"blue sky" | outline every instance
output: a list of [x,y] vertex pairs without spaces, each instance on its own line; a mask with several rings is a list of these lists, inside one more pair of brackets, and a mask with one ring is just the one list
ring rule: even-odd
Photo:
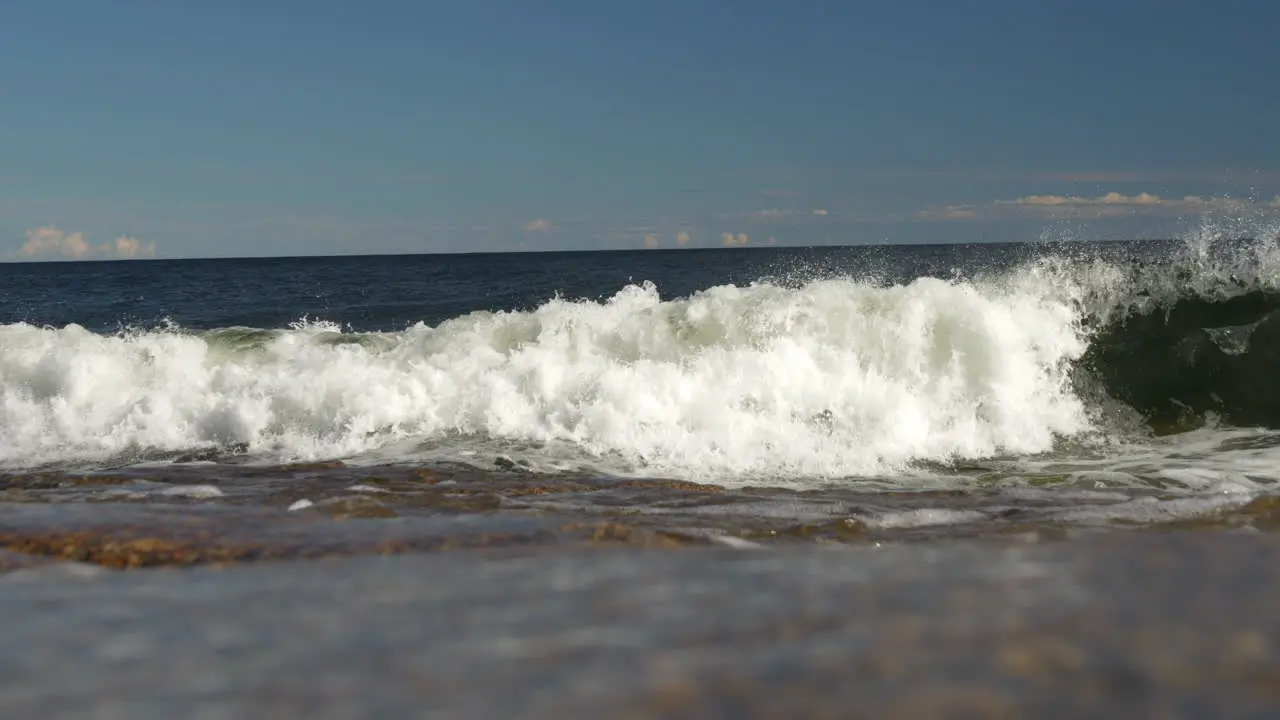
[[686,246],[1016,240],[1051,234],[1097,237],[1167,234],[1198,216],[1280,212],[1280,43],[1280,2],[1094,2],[759,1],[605,3],[582,0],[505,1],[161,0],[9,0],[0,23],[0,238],[3,257],[224,256]]

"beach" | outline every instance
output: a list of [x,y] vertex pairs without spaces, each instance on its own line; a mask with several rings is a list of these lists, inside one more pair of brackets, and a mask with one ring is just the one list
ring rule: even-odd
[[588,547],[552,548],[500,543],[485,549],[378,557],[245,564],[218,569],[106,571],[82,564],[29,566],[0,576],[6,682],[0,707],[10,717],[592,717],[774,717],[781,713],[803,717],[1266,717],[1280,694],[1275,567],[1280,544],[1271,532],[1114,532],[1080,540],[1035,543],[1020,539],[889,544],[803,543],[752,549],[647,545],[634,535],[593,539]]

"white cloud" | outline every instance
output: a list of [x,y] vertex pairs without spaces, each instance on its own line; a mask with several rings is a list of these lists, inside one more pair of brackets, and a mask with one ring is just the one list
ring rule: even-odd
[[986,205],[967,204],[928,209],[917,213],[917,218],[929,220],[963,220],[996,219],[1013,216],[1026,216],[1044,218],[1099,218],[1146,214],[1174,215],[1213,212],[1280,211],[1280,195],[1269,201],[1243,200],[1224,197],[1205,197],[1194,195],[1168,198],[1146,192],[1129,195],[1116,192],[1110,192],[1096,197],[1053,195],[1030,195],[1008,200],[997,200]]
[[553,225],[550,220],[543,218],[538,218],[525,223],[521,228],[527,232],[548,232],[553,229]]
[[811,216],[823,217],[829,215],[829,211],[825,209],[819,208],[808,210],[769,208],[756,211],[750,214],[750,218],[757,220],[778,220],[788,218],[813,217]]
[[89,245],[84,239],[83,233],[66,233],[54,226],[45,226],[26,231],[26,241],[19,252],[25,257],[58,256],[74,259],[81,258],[89,252]]
[[726,247],[741,246],[747,245],[749,241],[747,234],[743,233],[734,234],[726,232],[721,234],[721,244]]
[[923,211],[918,215],[924,219],[965,220],[977,219],[981,217],[981,213],[975,208],[968,206],[948,206],[944,208]]
[[113,244],[113,249],[116,256],[120,258],[134,259],[141,257],[154,257],[155,253],[155,243],[151,242],[144,245],[138,238],[131,236],[122,236],[116,238]]
[[1128,196],[1115,192],[1111,192],[1102,196],[1091,198],[1051,195],[1035,195],[1022,197],[1012,200],[997,200],[995,204],[1006,205],[1062,206],[1155,206],[1175,204],[1182,202],[1204,202],[1197,196],[1188,196],[1181,201],[1161,198],[1157,195],[1146,193]]
[[681,231],[677,233],[675,237],[677,246],[685,246],[690,242],[691,238],[690,233]]
[[154,242],[144,244],[136,237],[121,235],[114,240],[95,245],[89,244],[83,232],[66,232],[54,226],[44,226],[26,231],[25,241],[18,253],[22,258],[58,258],[75,260],[90,259],[134,259],[156,256],[156,246]]

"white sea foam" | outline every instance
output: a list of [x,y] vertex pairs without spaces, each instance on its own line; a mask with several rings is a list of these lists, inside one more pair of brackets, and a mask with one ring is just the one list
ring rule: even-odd
[[956,510],[941,508],[919,508],[911,510],[887,513],[874,517],[867,518],[866,522],[869,526],[880,529],[912,528],[981,522],[987,519],[983,513],[972,510]]
[[57,329],[15,324],[0,328],[0,462],[13,467],[78,458],[90,461],[137,451],[170,451],[217,444],[244,444],[250,453],[285,461],[350,456],[413,441],[513,445],[534,454],[549,447],[623,471],[696,475],[829,477],[894,472],[910,462],[1047,451],[1056,437],[1088,431],[1090,418],[1068,383],[1069,364],[1086,350],[1072,288],[1031,270],[989,284],[925,279],[889,288],[837,278],[789,288],[766,284],[715,287],[682,300],[662,301],[652,285],[629,286],[604,302],[553,300],[530,312],[474,313],[431,327],[419,325],[398,333],[353,336],[321,322],[268,333],[224,331],[204,335],[171,330],[99,335],[73,325]]

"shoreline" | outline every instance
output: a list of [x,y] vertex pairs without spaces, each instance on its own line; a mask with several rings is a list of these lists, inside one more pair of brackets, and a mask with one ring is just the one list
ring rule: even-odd
[[[774,717],[781,715],[859,717],[1262,717],[1280,701],[1280,575],[1280,497],[1244,495],[1179,516],[1188,499],[1151,492],[1081,495],[1069,487],[902,492],[721,487],[687,482],[468,470],[353,468],[332,463],[268,468],[195,465],[101,473],[0,474],[0,659],[11,681],[0,689],[0,715],[18,717],[308,717]],[[1141,508],[1150,522],[1135,522],[1115,508]]]
[[891,491],[857,486],[802,490],[762,487],[735,488],[684,481],[455,468],[355,467],[326,463],[270,467],[195,464],[94,473],[0,474],[0,549],[41,558],[89,563],[119,569],[451,551],[563,551],[587,547],[759,549],[811,545],[872,546],[984,540],[996,545],[1056,543],[1112,534],[1147,534],[1183,530],[1253,533],[1280,530],[1280,496],[1252,493],[1205,495],[1169,493],[1149,488],[1091,489],[1074,486],[976,485],[948,490]]
[[1280,702],[1280,576],[1280,534],[1118,533],[1068,542],[1012,546],[973,541],[882,546],[790,546],[746,551],[711,547],[672,552],[626,547],[607,552],[545,549],[506,556],[460,552],[123,573],[36,568],[0,575],[0,656],[10,679],[0,691],[0,713],[14,717],[386,717],[701,717],[706,715],[848,717],[1262,717]]

